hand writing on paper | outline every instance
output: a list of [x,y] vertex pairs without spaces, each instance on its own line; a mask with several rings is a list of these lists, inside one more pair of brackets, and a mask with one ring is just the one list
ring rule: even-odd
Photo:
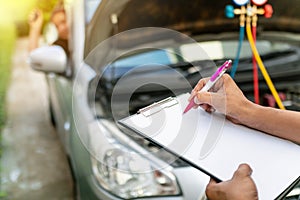
[[249,165],[245,164],[241,164],[235,172],[233,176],[230,180],[219,183],[215,182],[212,178],[206,188],[206,194],[209,200],[221,200],[219,199],[226,200],[258,200],[258,194],[257,189],[253,180],[251,177],[252,170]]
[[201,79],[198,83],[193,90],[189,100],[194,99],[192,98],[197,97],[197,99],[203,109],[209,112],[216,110],[226,115],[228,119],[238,124],[242,123],[240,120],[240,115],[243,110],[241,109],[251,103],[243,94],[242,92],[228,74],[224,74],[216,84],[207,92],[199,92],[204,86],[208,80],[208,78]]
[[198,104],[205,110],[209,112],[216,110],[226,115],[227,118],[233,122],[238,124],[242,124],[255,129],[271,134],[300,144],[300,134],[296,134],[295,130],[300,130],[300,112],[287,110],[281,110],[274,108],[257,105],[246,98],[243,93],[238,87],[234,81],[228,74],[224,74],[216,84],[207,92],[199,92],[204,86],[208,80],[208,78],[204,78],[200,80],[193,90],[189,100],[191,100],[195,97],[197,97]]

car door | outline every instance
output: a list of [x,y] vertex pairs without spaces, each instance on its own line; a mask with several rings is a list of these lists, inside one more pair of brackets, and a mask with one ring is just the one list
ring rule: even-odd
[[54,117],[55,125],[58,131],[60,139],[64,147],[66,152],[69,153],[68,145],[68,135],[70,134],[70,130],[72,115],[72,85],[71,78],[69,78],[55,74],[50,74],[52,75],[48,75],[49,93],[50,100],[50,104]]

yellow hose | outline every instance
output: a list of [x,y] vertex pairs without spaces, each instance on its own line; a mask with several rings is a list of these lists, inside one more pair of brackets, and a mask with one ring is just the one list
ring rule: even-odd
[[248,38],[253,54],[254,55],[259,67],[266,82],[271,92],[274,97],[277,104],[280,109],[285,110],[285,108],[276,90],[264,65],[260,57],[257,49],[254,42],[251,31],[251,27],[250,23],[247,23],[246,28],[246,30]]

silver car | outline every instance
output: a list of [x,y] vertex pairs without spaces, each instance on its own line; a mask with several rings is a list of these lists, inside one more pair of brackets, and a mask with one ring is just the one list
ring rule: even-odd
[[[228,59],[234,59],[237,43],[238,19],[227,19],[224,15],[225,6],[231,1],[205,0],[184,1],[180,0],[153,0],[149,1],[133,0],[78,0],[66,4],[70,29],[69,53],[68,57],[60,46],[46,46],[33,51],[30,56],[31,65],[34,69],[46,72],[49,87],[50,109],[52,118],[70,161],[76,187],[76,196],[80,199],[121,199],[192,200],[205,198],[205,188],[209,178],[206,174],[194,168],[174,155],[121,127],[117,121],[156,101],[190,91],[200,78],[211,75],[216,66]],[[277,30],[273,19],[263,20],[261,26],[265,28],[257,38],[257,45],[262,51],[269,68],[279,83],[280,89],[285,92],[296,92],[290,85],[300,85],[298,80],[292,79],[287,83],[282,82],[279,75],[282,69],[279,65],[292,66],[293,76],[300,74],[300,57],[298,28],[286,25],[287,21],[282,21],[283,30]],[[245,50],[248,46],[247,41],[242,52],[240,67],[237,72],[237,83],[241,85],[246,95],[250,98],[253,90],[249,84],[251,51]],[[289,5],[284,2],[275,4],[282,9]],[[290,106],[295,106],[292,100]]]

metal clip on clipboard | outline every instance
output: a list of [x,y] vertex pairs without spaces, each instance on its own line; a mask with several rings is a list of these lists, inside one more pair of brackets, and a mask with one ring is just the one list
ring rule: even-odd
[[161,110],[175,105],[179,103],[178,102],[176,98],[172,97],[169,97],[165,99],[158,102],[154,102],[154,103],[148,106],[138,110],[137,114],[142,114],[146,117],[148,117],[152,115],[161,111]]

